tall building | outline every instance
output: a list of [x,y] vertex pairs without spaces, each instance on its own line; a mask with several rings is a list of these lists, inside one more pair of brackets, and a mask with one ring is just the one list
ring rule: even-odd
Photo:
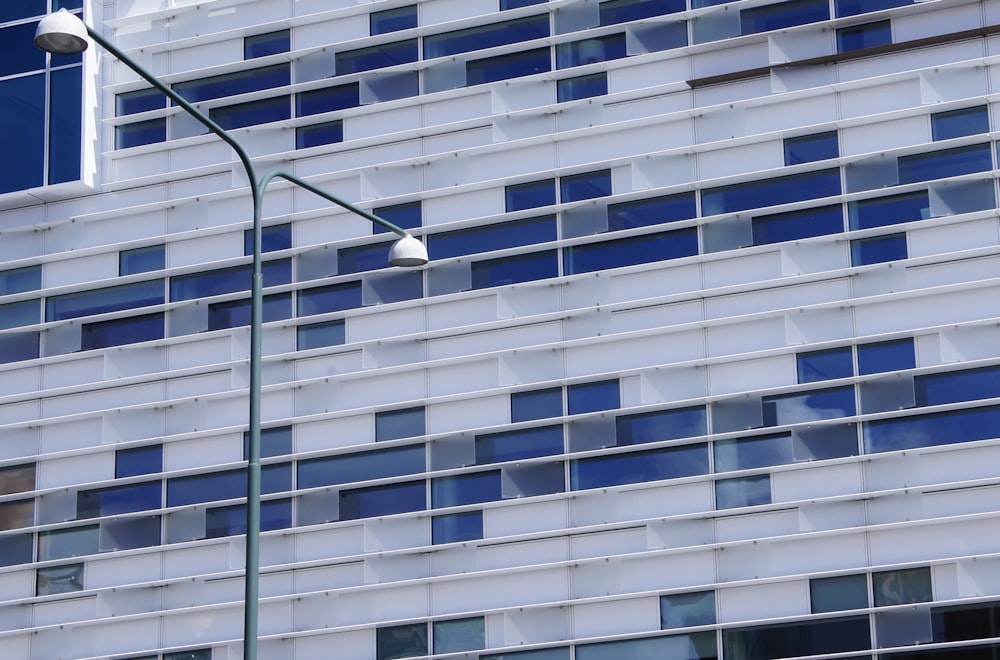
[[296,186],[276,181],[264,197],[263,532],[261,542],[260,658],[362,660],[418,657],[523,660],[852,658],[907,660],[991,660],[1000,654],[1000,239],[995,138],[1000,115],[1000,0],[809,0],[1,0],[0,5],[0,526],[0,658],[15,660],[226,660],[242,656],[251,201],[245,172],[230,147],[96,45],[80,56],[48,56],[31,43],[40,16],[62,8],[75,13],[225,128],[265,170],[277,166],[410,230],[428,245],[432,262],[414,271],[385,266],[389,234]]

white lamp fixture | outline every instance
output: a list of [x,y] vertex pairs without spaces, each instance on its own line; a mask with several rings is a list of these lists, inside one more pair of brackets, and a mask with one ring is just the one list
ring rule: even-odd
[[388,257],[389,264],[399,267],[416,267],[424,265],[428,263],[429,259],[426,247],[422,242],[411,235],[407,234],[398,240],[391,246]]
[[59,11],[45,16],[39,23],[36,30],[35,43],[39,48],[50,53],[67,55],[80,53],[87,49],[89,44],[86,25],[77,16],[62,9]]

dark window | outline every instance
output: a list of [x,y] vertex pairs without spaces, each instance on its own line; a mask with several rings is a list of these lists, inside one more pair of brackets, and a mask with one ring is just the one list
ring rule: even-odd
[[938,446],[996,438],[1000,427],[1000,407],[991,406],[896,418],[864,422],[864,440],[867,453],[875,453],[931,446]]
[[551,58],[550,49],[546,47],[469,61],[466,64],[466,84],[470,86],[527,76],[551,70]]
[[838,52],[842,53],[879,46],[887,45],[892,43],[891,27],[889,19],[870,23],[837,29],[837,40]]
[[858,354],[859,374],[864,375],[916,368],[914,344],[911,338],[902,339],[858,345]]
[[39,357],[39,332],[34,332],[19,333],[0,335],[0,363],[7,363],[32,359]]
[[86,316],[155,305],[164,304],[164,292],[163,281],[158,279],[131,284],[53,296],[46,299],[46,321],[66,320]]
[[432,260],[436,260],[488,251],[504,249],[554,241],[557,237],[556,216],[542,216],[513,221],[483,225],[466,229],[434,234],[427,237],[429,255]]
[[601,72],[578,77],[559,80],[557,84],[557,101],[560,103],[574,100],[590,98],[608,94],[607,76],[606,72]]
[[298,461],[298,488],[309,488],[334,485],[422,473],[426,468],[424,445],[420,444],[324,457],[302,460]]
[[618,379],[571,385],[567,388],[568,413],[571,415],[614,409],[620,408],[620,385]]
[[81,519],[115,515],[147,510],[158,509],[162,507],[162,490],[161,481],[150,482],[83,491],[77,492],[77,517]]
[[992,602],[934,608],[930,611],[934,642],[947,642],[997,637],[997,630],[1000,625],[1000,604]]
[[417,27],[418,16],[416,4],[397,8],[374,12],[370,13],[370,36],[378,35]]
[[564,270],[567,275],[584,273],[691,256],[698,254],[698,244],[697,229],[693,227],[688,228],[572,246],[564,249]]
[[[208,310],[208,330],[215,330],[245,326],[251,324],[251,301],[247,299],[210,303]],[[262,317],[263,323],[286,319],[292,317],[292,300],[291,293],[284,293],[263,296]]]
[[499,7],[500,11],[520,8],[535,5],[544,4],[549,0],[500,0]]
[[433,650],[434,654],[454,653],[485,648],[485,623],[483,617],[471,617],[460,619],[437,621],[433,622]]
[[296,127],[296,149],[304,149],[317,146],[342,142],[344,138],[343,133],[343,124],[340,120],[305,126]]
[[716,624],[715,591],[702,591],[698,592],[666,595],[660,596],[660,613],[661,629],[669,629]]
[[432,518],[432,544],[441,544],[473,540],[483,538],[483,520],[482,511],[477,510],[459,513],[439,515]]
[[545,13],[504,22],[472,27],[445,33],[425,36],[423,40],[424,59],[429,59],[489,48],[497,46],[533,40],[549,36],[549,14]]
[[343,345],[346,341],[346,335],[345,324],[343,319],[297,326],[297,339],[296,350],[306,350],[328,346]]
[[[239,504],[222,507],[206,508],[205,538],[218,538],[235,535],[241,535],[246,533],[246,504]],[[292,527],[292,510],[291,499],[279,499],[277,500],[265,500],[260,503],[260,531],[264,532],[280,529],[286,529]]]
[[549,278],[558,277],[558,265],[557,254],[555,250],[547,250],[540,252],[485,260],[473,262],[471,268],[472,289],[479,289]]
[[591,199],[612,195],[612,179],[610,169],[560,177],[560,201],[564,203]]
[[931,114],[931,120],[932,136],[934,141],[943,140],[989,132],[989,123],[988,106],[984,105]]
[[351,83],[346,85],[333,86],[296,93],[296,117],[308,116],[360,106],[359,83]]
[[211,108],[209,112],[209,117],[222,128],[228,130],[289,119],[291,115],[290,99],[286,96],[267,98],[233,105]]
[[764,245],[844,232],[843,210],[840,205],[828,206],[754,217],[751,221],[753,245]]
[[456,506],[501,500],[502,496],[500,470],[486,471],[434,478],[431,483],[432,507],[437,508]]
[[556,64],[558,69],[562,69],[623,58],[627,56],[625,33],[619,33],[556,45]]
[[41,288],[41,266],[36,265],[15,269],[8,270],[0,272],[0,295],[7,295],[37,290]]
[[[403,229],[414,229],[422,226],[422,206],[420,200],[416,201],[374,208],[371,213],[394,224]],[[373,233],[387,233],[391,230],[372,222]]]
[[0,42],[12,45],[10,46],[23,44],[27,47],[13,47],[5,49],[5,56],[0,63],[0,77],[25,73],[36,70],[44,69],[46,65],[46,52],[38,48],[28,47],[33,41],[37,23],[23,23],[25,24],[14,25],[0,29]]
[[388,256],[392,243],[387,242],[342,248],[337,250],[338,274],[349,274],[381,269],[389,267]]
[[39,568],[36,572],[36,596],[43,596],[83,591],[83,579],[84,563],[78,563],[62,566]]
[[361,282],[349,282],[300,290],[297,294],[298,316],[306,316],[350,309],[357,308],[362,306]]
[[868,583],[867,576],[862,574],[811,579],[809,583],[811,604],[811,612],[815,614],[856,609],[863,609],[868,607]]
[[419,56],[416,38],[407,40],[336,53],[335,60],[335,67],[336,75],[355,73],[418,61]]
[[25,534],[7,535],[0,536],[0,566],[10,566],[19,564],[28,563],[32,561],[34,545],[34,534],[29,533]]
[[157,118],[149,120],[120,125],[115,128],[115,149],[124,149],[166,141],[166,118]]
[[409,437],[425,435],[425,411],[423,406],[404,409],[378,412],[375,417],[376,441],[385,441]]
[[197,650],[177,652],[173,653],[167,653],[163,655],[163,660],[211,660],[212,656],[212,652],[211,649],[201,649]]
[[661,15],[685,11],[686,7],[684,0],[607,0],[599,5],[600,22],[601,26],[628,22]]
[[710,631],[690,634],[653,637],[576,645],[575,660],[608,660],[621,658],[638,659],[684,658],[688,660],[716,660],[718,653],[715,633]]
[[[261,249],[262,253],[284,250],[292,247],[292,231],[290,223],[262,227],[261,232]],[[252,255],[254,238],[252,229],[244,231],[244,255]]]
[[90,350],[155,340],[164,338],[165,334],[164,312],[114,319],[98,322],[83,324],[81,330],[81,350]]
[[476,465],[532,458],[563,453],[563,427],[560,425],[476,435],[475,442]]
[[[28,300],[0,305],[0,329],[6,329],[35,324],[40,323],[40,302],[37,298]],[[2,335],[7,337],[11,337],[14,335]]]
[[839,195],[841,194],[840,173],[839,169],[828,169],[794,175],[732,185],[702,191],[702,212],[705,216],[726,213]]
[[791,0],[791,1],[755,7],[740,11],[741,34],[749,34],[782,29],[798,25],[826,20],[830,19],[829,4],[826,0]]
[[244,470],[239,469],[171,478],[167,480],[167,506],[172,507],[245,497],[247,493],[246,475]]
[[555,179],[544,180],[506,186],[505,191],[506,211],[510,212],[553,205],[556,203],[556,192]]
[[123,478],[147,474],[158,473],[162,471],[162,445],[157,444],[148,446],[118,450],[115,454],[115,478]]
[[165,269],[165,248],[163,244],[119,251],[119,275],[123,276]]
[[570,462],[571,489],[580,490],[692,476],[709,473],[707,444],[699,443],[690,445],[599,456],[574,460]]
[[617,446],[623,446],[707,435],[706,411],[704,406],[691,407],[619,416],[616,420],[616,430]]
[[669,196],[651,198],[613,204],[608,206],[608,231],[614,231],[672,222],[696,217],[696,199],[693,193],[683,193]]
[[899,157],[897,161],[899,180],[900,184],[910,183],[957,176],[978,172],[988,171],[992,169],[992,156],[989,143],[979,145],[971,145],[927,153]]
[[35,508],[33,499],[0,502],[0,531],[29,527],[34,524],[34,512]]
[[790,138],[786,138],[783,142],[784,148],[784,157],[785,165],[793,165],[830,159],[839,157],[838,137],[836,131],[827,132]]
[[267,33],[244,37],[244,59],[252,59],[287,52],[290,50],[290,30],[286,29]]
[[913,4],[913,0],[835,0],[836,14],[839,17],[849,16],[878,11],[901,6]]
[[[171,300],[175,302],[242,291],[249,291],[251,286],[252,264],[243,265],[170,277]],[[279,259],[264,262],[261,267],[265,287],[291,283],[291,259]]]
[[34,463],[17,465],[0,468],[0,495],[7,495],[35,490],[35,476],[36,472]]
[[167,97],[154,87],[116,94],[116,115],[120,116],[167,108]]
[[861,266],[905,259],[908,257],[906,233],[898,233],[882,236],[852,240],[850,245],[852,266]]
[[851,347],[830,349],[801,353],[796,356],[797,364],[798,383],[807,383],[853,376],[853,359]]
[[47,6],[46,0],[10,0],[0,6],[0,21],[8,21],[16,19],[27,18],[42,15],[46,12]]
[[286,86],[291,83],[290,64],[284,63],[195,80],[176,83],[172,85],[173,90],[186,100],[191,103]]
[[[293,431],[291,425],[261,429],[260,434],[260,457],[265,458],[290,454],[293,447]],[[243,432],[243,456],[246,461],[249,455],[249,432]]]
[[376,660],[388,660],[427,655],[429,651],[428,636],[428,627],[426,622],[379,628],[376,629]]
[[868,615],[831,619],[813,620],[740,628],[722,629],[723,657],[747,660],[763,660],[777,658],[857,651],[871,648],[871,635]]
[[511,393],[511,422],[517,422],[561,416],[563,412],[563,397],[562,388],[555,387],[545,389]]
[[865,229],[915,221],[930,217],[930,205],[927,191],[918,191],[909,193],[851,202],[848,206],[851,230]]
[[914,378],[915,401],[917,406],[928,406],[997,397],[1000,396],[1000,367],[983,367],[983,368],[923,375]]
[[339,520],[350,520],[423,510],[426,508],[426,490],[425,481],[417,481],[355,489],[344,490],[339,493]]
[[875,607],[880,607],[932,601],[931,571],[928,567],[913,568],[876,572],[872,574],[872,583]]

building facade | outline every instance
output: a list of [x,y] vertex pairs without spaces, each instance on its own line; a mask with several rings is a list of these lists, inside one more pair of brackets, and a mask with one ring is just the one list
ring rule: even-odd
[[277,166],[410,230],[428,245],[431,263],[413,271],[385,266],[389,234],[299,188],[276,182],[265,196],[263,434],[260,656],[269,660],[429,657],[521,660],[858,658],[976,660],[1000,653],[1000,279],[995,79],[1000,90],[1000,3],[996,0],[551,0],[5,0],[0,7],[0,287],[0,657],[29,660],[222,660],[242,655],[251,201],[245,173],[229,147],[96,46],[76,57],[45,55],[31,43],[36,23],[49,10],[73,11],[233,134],[263,170]]

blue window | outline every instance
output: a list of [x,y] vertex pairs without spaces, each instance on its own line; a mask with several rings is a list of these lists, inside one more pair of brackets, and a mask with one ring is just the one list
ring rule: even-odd
[[810,579],[809,585],[810,589],[811,612],[815,614],[856,609],[863,609],[868,607],[868,581],[866,576],[862,574]]
[[851,230],[866,229],[915,221],[930,217],[930,204],[927,191],[916,191],[903,194],[864,200],[849,203],[848,208]]
[[462,474],[432,479],[431,485],[432,507],[437,508],[456,506],[501,500],[502,496],[500,470]]
[[28,300],[0,305],[0,329],[6,329],[35,324],[40,323],[40,301],[36,299],[30,299]]
[[472,289],[478,289],[549,278],[558,277],[558,262],[556,250],[547,250],[539,252],[473,262],[471,270]]
[[123,276],[165,269],[165,248],[164,244],[159,244],[127,250],[119,251],[119,275]]
[[707,420],[704,406],[691,407],[619,416],[616,420],[616,437],[618,446],[622,446],[701,436],[707,434]]
[[286,95],[272,98],[258,100],[227,106],[211,108],[209,112],[209,117],[224,129],[229,130],[289,119],[291,115],[290,99]]
[[[419,200],[418,201],[403,203],[389,206],[377,207],[372,210],[373,214],[390,222],[403,229],[414,229],[422,226],[422,206]],[[373,233],[387,233],[391,230],[372,222]]]
[[989,123],[988,106],[983,105],[973,107],[931,114],[932,139],[936,141],[943,140],[989,132]]
[[26,332],[0,335],[0,364],[26,360],[39,357],[39,332]]
[[749,34],[782,29],[798,25],[826,20],[830,19],[829,4],[826,0],[791,0],[791,1],[767,5],[746,9],[740,11],[741,34]]
[[357,308],[362,306],[361,282],[349,282],[305,289],[297,292],[297,314],[299,317]]
[[550,426],[476,435],[475,442],[476,465],[486,464],[532,458],[543,456],[559,454],[563,453],[563,429],[561,425]]
[[612,195],[612,179],[610,169],[560,177],[560,202],[565,203],[585,200],[608,196]]
[[557,237],[556,217],[550,215],[507,222],[484,225],[467,229],[433,234],[427,237],[429,255],[432,260],[437,260],[492,250],[497,250],[554,241]]
[[905,259],[908,257],[906,233],[898,233],[882,236],[852,240],[850,245],[851,249],[852,266],[859,266]]
[[0,566],[9,566],[32,562],[34,543],[34,534],[28,532],[27,534],[5,535],[0,537]]
[[424,510],[426,506],[426,490],[425,481],[417,481],[355,489],[344,490],[339,493],[339,520],[350,520]]
[[425,410],[423,406],[404,409],[378,412],[375,416],[375,435],[376,441],[385,441],[403,438],[420,436],[425,434]]
[[564,250],[564,274],[577,274],[691,256],[698,254],[698,240],[696,227],[682,229],[572,246]]
[[669,629],[716,624],[715,594],[713,590],[697,592],[665,595],[660,597],[660,613],[661,629]]
[[607,0],[599,5],[600,22],[601,26],[628,22],[645,18],[684,11],[686,7],[684,0]]
[[150,482],[82,491],[77,493],[77,517],[81,519],[115,515],[141,511],[158,509],[162,507],[162,490],[161,481]]
[[293,472],[291,463],[282,463],[278,464],[271,464],[263,466],[261,476],[261,488],[263,494],[291,491],[292,487]]
[[346,335],[345,324],[343,320],[336,320],[297,326],[297,340],[296,349],[300,351],[329,346],[343,345],[346,341]]
[[290,48],[290,30],[286,29],[267,33],[244,37],[244,59],[252,59],[282,53],[289,52]]
[[871,647],[871,633],[868,615],[860,615],[840,618],[809,620],[749,627],[723,629],[722,634],[724,658],[776,658],[830,654],[866,650]]
[[387,660],[427,655],[429,651],[428,628],[427,623],[417,623],[377,628],[376,633],[376,660]]
[[158,473],[162,471],[162,444],[146,446],[119,450],[115,452],[115,478],[123,478],[148,474]]
[[497,46],[533,40],[549,36],[549,14],[545,13],[499,23],[479,26],[424,37],[424,58],[429,59],[489,48]]
[[556,45],[556,64],[558,69],[562,69],[623,58],[627,56],[626,41],[624,32]]
[[411,5],[402,7],[374,12],[370,13],[370,35],[373,36],[417,27],[418,22],[417,5]]
[[915,401],[917,406],[929,406],[996,397],[1000,396],[1000,367],[985,367],[977,369],[921,375],[914,378]]
[[[192,299],[249,290],[251,286],[252,264],[237,266],[176,276],[170,279],[171,300],[175,302]],[[279,259],[262,263],[262,272],[265,287],[291,283],[291,259]]]
[[167,480],[167,506],[170,507],[204,503],[213,501],[242,498],[247,495],[247,483],[245,470],[239,469],[171,478]]
[[385,268],[389,267],[388,258],[391,242],[363,245],[337,249],[338,274],[349,274]]
[[840,378],[852,377],[853,373],[853,359],[851,347],[843,347],[830,349],[800,353],[796,356],[797,366],[798,383],[808,383]]
[[0,7],[0,21],[7,21],[16,19],[27,18],[42,15],[46,12],[47,4],[46,0],[9,0]]
[[[17,159],[0,159],[0,193],[26,189],[43,185],[45,181],[44,173],[45,115],[46,94],[45,73],[0,81],[0,108],[22,108],[20,112],[3,111],[4,121],[0,122],[0,143],[4,144],[6,152],[20,155]],[[14,37],[8,28],[0,31],[0,38],[5,39],[4,43],[18,43],[6,40]],[[32,43],[34,27],[28,25],[30,34],[18,35],[28,44]],[[37,50],[32,48],[12,49],[6,51]],[[44,53],[39,50],[42,55],[42,66],[44,66]]]
[[559,80],[557,84],[557,100],[559,103],[605,95],[608,93],[607,76],[606,72],[602,72],[578,77]]
[[441,544],[473,540],[483,538],[483,519],[482,512],[478,510],[458,513],[441,515],[432,517],[432,544]]
[[570,461],[571,490],[581,490],[707,474],[709,465],[707,445],[703,443],[689,445],[598,456]]
[[563,412],[563,397],[562,388],[556,387],[545,389],[511,393],[511,422],[517,422],[561,416]]
[[913,4],[913,0],[835,0],[836,16],[841,17],[850,16]]
[[900,339],[859,345],[857,348],[858,354],[859,375],[866,375],[913,368],[916,366],[914,344],[912,338]]
[[990,439],[1000,436],[1000,407],[990,406],[890,419],[876,420],[864,423],[864,440],[867,453],[875,453],[908,449],[919,447],[944,445]]
[[303,488],[336,485],[368,480],[422,473],[426,468],[424,445],[409,445],[383,449],[302,460],[298,461],[298,487]]
[[116,95],[116,116],[122,116],[167,108],[167,97],[161,92],[154,88],[145,88]]
[[155,340],[164,338],[165,334],[164,313],[158,313],[121,318],[98,322],[83,324],[81,331],[81,350],[89,350]]
[[[27,47],[10,47],[5,50],[5,56],[0,64],[0,76],[6,76],[25,73],[45,68],[46,58],[46,53],[40,49]],[[4,43],[13,45],[32,44],[36,27],[36,23],[25,23],[0,29],[0,38]]]
[[[210,303],[208,311],[208,330],[216,330],[250,325],[251,319],[251,301],[247,299]],[[291,293],[283,293],[263,296],[262,318],[264,322],[270,322],[285,319],[292,317],[292,298]]]
[[567,395],[568,411],[570,415],[615,409],[620,408],[620,385],[618,379],[571,385],[567,388]]
[[550,49],[546,47],[469,61],[466,64],[466,85],[471,86],[551,71],[551,58]]
[[[261,232],[261,249],[262,253],[284,250],[292,247],[292,231],[290,222],[281,224],[262,227]],[[252,229],[244,231],[244,255],[252,255],[254,238]]]
[[485,648],[485,622],[483,617],[471,617],[469,618],[457,619],[433,622],[433,650],[435,654],[454,653]]
[[287,86],[291,83],[290,64],[284,63],[195,80],[176,83],[172,85],[173,90],[189,102],[194,103],[207,100]]
[[703,190],[702,195],[702,212],[705,216],[739,211],[819,198],[841,195],[840,169],[827,169],[817,171]]
[[305,126],[296,127],[296,149],[302,149],[329,144],[339,143],[343,141],[344,137],[343,130],[343,124],[340,120]]
[[[206,513],[205,538],[219,538],[227,536],[246,534],[246,504],[239,504],[222,507],[207,508]],[[260,503],[260,530],[264,532],[280,529],[286,529],[292,527],[292,508],[290,499],[280,499],[276,500],[266,500]],[[191,656],[186,654],[178,657],[186,660]]]
[[555,179],[544,180],[506,186],[505,193],[506,211],[510,212],[552,205],[556,204],[556,192]]
[[762,245],[790,241],[843,232],[844,228],[843,210],[840,205],[827,206],[755,217],[751,221],[753,245]]
[[765,397],[762,401],[764,426],[789,424],[856,415],[856,411],[853,385],[801,393],[795,393]]
[[[652,637],[576,645],[575,660],[610,660],[620,658],[638,659],[667,658],[684,658],[688,660],[714,660],[719,657],[714,631],[689,634]],[[744,656],[748,659],[752,656]]]
[[891,27],[889,19],[870,23],[837,29],[837,40],[838,52],[843,53],[868,48],[887,45],[892,43]]
[[520,8],[534,5],[545,4],[549,0],[500,0],[500,5],[499,7],[500,11]]
[[875,607],[881,607],[933,601],[931,570],[927,567],[914,568],[875,572],[872,575],[872,586]]
[[335,66],[336,75],[355,73],[418,61],[419,57],[418,47],[416,38],[407,40],[336,53]]
[[50,184],[75,180],[80,178],[82,116],[79,105],[82,94],[82,72],[80,67],[56,70],[51,73],[50,87],[49,158],[48,180]]
[[91,315],[161,304],[165,303],[163,281],[158,279],[131,284],[55,296],[46,299],[46,321],[64,320]]
[[714,446],[715,472],[722,472],[767,467],[792,463],[794,459],[791,434],[785,433],[744,438],[716,440]]
[[667,196],[643,199],[615,204],[608,206],[608,231],[614,231],[672,222],[696,217],[696,199],[693,192]]
[[[291,425],[264,429],[260,430],[260,457],[265,458],[290,454],[293,449],[293,431]],[[243,457],[246,461],[249,456],[249,432],[243,432]],[[290,484],[290,467],[286,464],[281,467],[289,469],[288,483]]]
[[26,292],[41,289],[41,266],[36,265],[15,269],[0,271],[0,295],[6,295]]
[[360,99],[359,82],[300,92],[295,95],[296,103],[296,116],[302,117],[356,107],[360,106]]
[[830,159],[839,157],[838,139],[836,130],[827,132],[791,138],[787,138],[783,141],[785,165],[793,165]]
[[716,509],[723,509],[771,504],[770,475],[756,475],[754,476],[723,479],[715,481],[716,501]]
[[166,141],[166,118],[157,118],[148,120],[115,126],[115,149],[124,149],[162,142]]
[[992,169],[992,156],[989,144],[965,146],[933,152],[900,157],[897,161],[900,184],[917,182],[963,175],[978,172],[988,171]]

